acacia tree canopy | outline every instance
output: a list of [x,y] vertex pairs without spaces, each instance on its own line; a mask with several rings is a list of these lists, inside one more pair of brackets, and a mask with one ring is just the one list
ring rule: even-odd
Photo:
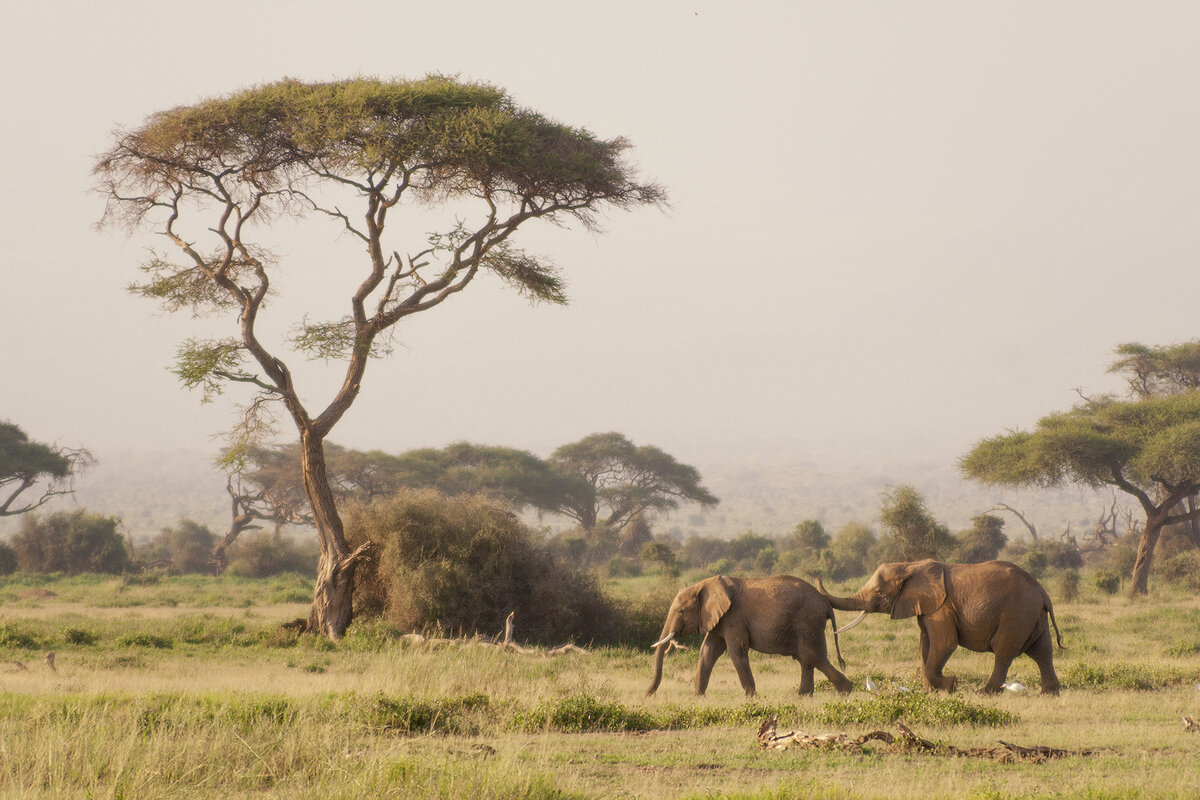
[[25,513],[40,507],[55,497],[72,493],[71,480],[75,475],[93,464],[94,460],[87,450],[58,447],[32,441],[20,427],[10,422],[0,421],[0,516],[10,516]]
[[550,509],[576,520],[584,530],[615,532],[637,515],[645,511],[675,509],[681,501],[698,503],[703,506],[717,505],[719,499],[701,485],[700,472],[654,446],[636,446],[620,433],[591,434],[577,442],[560,447],[551,456],[550,463],[564,474],[577,476],[580,480]]
[[1147,516],[1133,572],[1131,591],[1134,595],[1146,593],[1152,554],[1163,527],[1195,518],[1200,512],[1171,513],[1184,499],[1200,492],[1200,391],[1189,391],[1172,395],[1125,401],[1103,398],[1085,401],[1071,410],[1042,418],[1032,432],[1017,431],[979,441],[958,463],[965,476],[993,485],[1046,488],[1074,484],[1092,487],[1110,486],[1136,498]]
[[[516,105],[503,90],[490,85],[432,76],[410,81],[365,78],[319,83],[285,80],[154,114],[138,129],[117,132],[115,146],[98,158],[94,171],[108,202],[104,221],[162,233],[175,248],[173,257],[157,253],[142,267],[148,277],[131,291],[161,303],[168,310],[225,316],[234,335],[185,341],[176,368],[186,386],[203,388],[207,399],[235,383],[255,392],[231,441],[230,460],[263,438],[269,405],[281,404],[299,432],[305,490],[322,546],[309,628],[338,639],[350,622],[354,571],[372,544],[349,550],[325,467],[324,440],[359,394],[369,358],[387,354],[392,328],[404,317],[437,307],[487,270],[534,300],[565,303],[564,283],[556,264],[517,249],[511,237],[522,224],[540,218],[595,228],[600,210],[664,203],[661,187],[638,181],[624,157],[630,145],[621,138],[604,140]],[[358,281],[341,316],[297,322],[285,343],[272,342],[258,324],[281,258],[270,248],[272,221],[312,215],[330,220],[336,233],[359,247]],[[323,407],[299,389],[283,354],[341,362],[344,378]],[[415,205],[446,210],[446,223],[415,241],[399,242],[388,224]],[[322,278],[341,281],[350,273],[352,259],[342,259]],[[429,215],[414,214],[408,231]]]

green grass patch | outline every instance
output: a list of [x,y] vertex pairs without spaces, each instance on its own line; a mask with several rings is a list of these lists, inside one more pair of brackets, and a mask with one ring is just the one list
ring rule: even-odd
[[1200,675],[1200,670],[1182,668],[1160,664],[1131,664],[1124,662],[1113,662],[1105,664],[1090,664],[1076,663],[1069,666],[1062,679],[1062,685],[1069,688],[1094,691],[1115,690],[1128,690],[1147,691],[1193,684]]
[[874,695],[866,698],[826,704],[818,716],[818,722],[836,726],[885,726],[900,721],[910,724],[935,727],[962,725],[978,727],[996,727],[1015,724],[1020,720],[1017,715],[1007,711],[967,700],[958,695],[943,697],[922,692]]
[[408,697],[393,697],[380,694],[371,698],[359,712],[362,719],[366,724],[374,728],[407,735],[421,735],[431,733],[453,735],[469,735],[479,732],[478,719],[492,710],[492,700],[482,693],[471,693],[459,696],[427,699]]

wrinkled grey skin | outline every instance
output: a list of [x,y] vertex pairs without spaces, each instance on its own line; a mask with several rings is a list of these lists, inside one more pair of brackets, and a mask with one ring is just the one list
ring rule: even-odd
[[694,632],[704,633],[695,683],[695,693],[701,696],[705,694],[713,666],[722,654],[728,651],[747,697],[754,697],[756,689],[748,658],[750,648],[764,653],[790,655],[801,663],[800,695],[813,694],[814,668],[823,672],[841,694],[852,692],[852,683],[828,661],[825,634],[825,621],[834,622],[836,647],[836,624],[831,604],[806,582],[791,576],[745,579],[723,576],[715,576],[683,589],[675,596],[668,611],[656,649],[654,675],[647,694],[653,696],[661,681],[663,660],[672,638]]
[[1051,623],[1060,649],[1062,645],[1051,601],[1042,586],[1028,573],[1010,562],[992,561],[979,564],[948,564],[931,560],[881,564],[860,590],[846,599],[829,595],[818,579],[818,589],[836,609],[889,614],[894,620],[916,616],[920,633],[920,651],[925,689],[954,692],[958,678],[944,675],[942,671],[951,654],[959,646],[978,652],[994,652],[994,669],[983,690],[986,694],[1002,691],[1010,665],[1020,654],[1028,654],[1040,668],[1042,694],[1057,695],[1060,686],[1053,667],[1053,643],[1050,632]]

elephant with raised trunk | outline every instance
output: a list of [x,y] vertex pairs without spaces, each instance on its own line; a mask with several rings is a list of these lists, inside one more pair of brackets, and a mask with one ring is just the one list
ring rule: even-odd
[[764,653],[790,655],[801,663],[800,695],[813,694],[814,668],[821,670],[841,694],[852,692],[852,683],[828,661],[825,634],[826,620],[833,622],[835,647],[839,663],[844,667],[838,646],[836,624],[832,605],[811,585],[801,579],[789,576],[744,579],[724,576],[715,576],[682,589],[673,599],[663,626],[660,640],[653,645],[656,650],[653,681],[646,694],[653,695],[660,684],[664,656],[672,641],[680,635],[697,632],[704,634],[695,681],[695,694],[704,696],[714,663],[728,650],[747,698],[754,696],[756,689],[748,658],[750,648]]
[[993,671],[982,691],[995,694],[1004,687],[1011,662],[1021,654],[1028,654],[1040,668],[1042,694],[1058,695],[1059,685],[1053,666],[1053,643],[1049,630],[1052,623],[1059,648],[1063,647],[1050,598],[1040,584],[1028,572],[1009,562],[993,561],[977,564],[949,564],[930,560],[881,564],[859,592],[845,598],[829,595],[818,578],[818,589],[837,610],[859,610],[861,615],[842,630],[849,630],[871,612],[889,613],[894,620],[916,616],[920,634],[920,650],[925,688],[953,692],[958,678],[942,674],[943,668],[956,647],[995,654]]

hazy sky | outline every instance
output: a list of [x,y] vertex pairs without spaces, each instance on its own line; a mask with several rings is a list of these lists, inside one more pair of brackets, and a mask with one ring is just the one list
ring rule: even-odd
[[[128,447],[208,448],[233,418],[229,402],[204,405],[167,370],[182,337],[203,329],[124,292],[154,236],[94,230],[103,202],[91,192],[91,164],[118,126],[137,126],[149,113],[288,76],[315,81],[360,75],[414,77],[437,71],[501,85],[521,104],[604,137],[626,136],[642,174],[669,189],[671,208],[609,215],[603,234],[530,226],[517,243],[557,261],[569,281],[570,306],[533,306],[494,282],[479,282],[443,307],[404,321],[396,354],[369,367],[361,398],[331,438],[348,446],[396,451],[464,439],[547,452],[594,431],[616,430],[697,463],[717,446],[777,444],[789,454],[837,446],[851,453],[921,452],[953,458],[977,440],[1071,406],[1074,386],[1097,392],[1117,386],[1104,372],[1119,342],[1172,343],[1200,336],[1194,287],[1200,259],[1200,5],[1192,2],[601,2],[115,2],[22,4],[6,12],[0,227],[0,413],[37,439],[104,450]],[[358,245],[316,218],[291,241],[279,280],[284,327],[303,315],[306,299],[332,291],[311,281],[317,268],[362,263]],[[330,373],[304,370],[312,405],[324,406]],[[231,320],[211,328],[229,336]]]

